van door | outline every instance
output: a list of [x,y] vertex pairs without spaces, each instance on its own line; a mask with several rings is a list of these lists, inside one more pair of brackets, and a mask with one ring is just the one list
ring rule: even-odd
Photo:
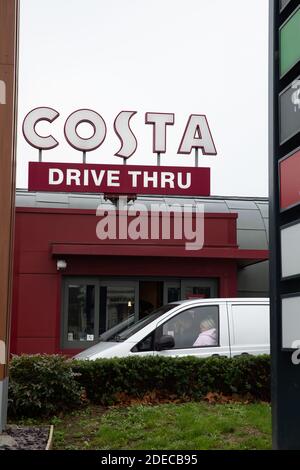
[[250,300],[246,302],[228,302],[228,312],[230,336],[230,343],[231,357],[245,353],[254,355],[263,354],[269,354],[270,350],[270,337],[269,314],[269,306],[268,302],[252,301]]
[[[205,357],[213,355],[230,356],[229,343],[228,324],[227,317],[226,302],[217,302],[211,304],[201,305],[200,303],[187,308],[167,319],[167,320],[158,322],[154,335],[154,354],[162,356],[186,356],[190,355],[200,357]],[[159,350],[160,339],[163,337],[174,337],[173,346],[168,349]],[[203,331],[204,325],[206,329]]]

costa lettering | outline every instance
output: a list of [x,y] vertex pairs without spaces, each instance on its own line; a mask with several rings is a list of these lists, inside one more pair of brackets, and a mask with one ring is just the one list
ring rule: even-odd
[[[80,109],[72,113],[67,119],[64,126],[64,132],[67,142],[74,148],[79,151],[88,152],[95,150],[101,146],[105,139],[107,130],[106,124],[104,118],[95,111],[87,109]],[[191,114],[188,119],[186,126],[181,138],[177,153],[180,154],[190,154],[193,149],[201,149],[203,155],[216,155],[217,153],[207,119],[205,115],[197,114]],[[28,113],[23,122],[23,133],[26,140],[30,145],[40,150],[49,150],[54,148],[59,145],[58,140],[51,134],[47,136],[42,136],[37,133],[36,126],[40,121],[48,121],[50,124],[59,117],[59,112],[54,109],[47,107],[40,107],[34,109]],[[130,158],[136,151],[138,144],[137,138],[131,127],[131,119],[138,113],[135,111],[121,111],[116,117],[114,121],[114,130],[120,141],[121,147],[113,155],[126,159]],[[153,153],[165,153],[167,149],[167,128],[174,125],[176,116],[172,113],[165,113],[147,112],[145,115],[145,124],[153,126],[153,138],[152,147]],[[78,127],[82,123],[88,123],[93,129],[93,135],[88,138],[84,138],[79,135],[77,131]]]

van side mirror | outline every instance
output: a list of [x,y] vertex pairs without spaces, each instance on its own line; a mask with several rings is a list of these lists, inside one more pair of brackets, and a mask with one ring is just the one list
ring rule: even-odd
[[175,344],[175,341],[173,336],[169,335],[162,335],[159,339],[156,344],[156,348],[158,351],[163,350],[174,348]]

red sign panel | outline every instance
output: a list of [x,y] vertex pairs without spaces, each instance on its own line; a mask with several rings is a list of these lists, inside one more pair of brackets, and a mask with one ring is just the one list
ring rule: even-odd
[[279,162],[280,193],[280,208],[283,210],[300,203],[300,150],[295,153],[284,159]]
[[115,194],[146,194],[169,195],[206,196],[210,196],[210,168],[177,167],[163,166],[158,167],[148,166],[82,164],[29,162],[29,180],[28,187],[29,191],[74,192],[106,193]]

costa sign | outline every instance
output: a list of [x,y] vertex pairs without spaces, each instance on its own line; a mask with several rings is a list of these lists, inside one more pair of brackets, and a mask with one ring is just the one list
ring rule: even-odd
[[[95,111],[87,109],[81,109],[72,113],[67,119],[64,126],[64,132],[67,142],[78,151],[87,152],[95,150],[101,146],[105,139],[107,130],[106,123],[102,116]],[[215,155],[217,154],[206,116],[204,115],[192,114],[189,117],[178,148],[178,154],[190,154],[193,149],[201,149],[204,155]],[[56,147],[60,144],[53,135],[45,136],[41,136],[36,132],[36,125],[41,121],[47,121],[51,123],[59,117],[59,112],[51,108],[44,107],[34,109],[28,113],[23,122],[23,133],[25,138],[30,145],[41,150],[49,150]],[[130,126],[130,120],[138,112],[134,111],[121,111],[114,120],[114,129],[121,143],[121,147],[114,155],[127,159],[133,155],[137,148],[137,140],[135,135]],[[173,125],[175,121],[175,117],[174,113],[163,113],[147,112],[145,115],[145,124],[149,124],[153,126],[153,153],[165,153],[167,144],[167,126]],[[77,131],[78,127],[81,123],[87,123],[91,125],[93,129],[93,135],[88,138],[84,138],[79,135]]]
[[[129,194],[157,194],[210,195],[210,170],[206,168],[198,168],[183,167],[179,169],[175,168],[158,166],[155,170],[151,167],[139,166],[117,166],[86,164],[86,152],[94,151],[102,145],[106,138],[107,128],[104,118],[98,112],[88,109],[81,109],[71,113],[64,123],[64,135],[70,146],[83,153],[83,164],[67,164],[63,163],[49,164],[43,163],[41,157],[42,151],[50,150],[60,145],[54,134],[46,136],[39,135],[36,129],[37,124],[42,121],[53,123],[59,116],[59,112],[52,108],[46,107],[40,107],[34,109],[27,114],[23,122],[23,134],[29,145],[40,150],[40,162],[29,164],[29,190],[50,191],[58,191],[97,192]],[[199,148],[203,155],[217,155],[216,149],[206,116],[201,114],[191,114],[188,119],[179,141],[177,154],[190,154],[194,150],[197,159]],[[131,119],[136,115],[138,111],[121,111],[114,120],[114,130],[120,141],[120,148],[115,151],[114,156],[123,158],[124,164],[136,151],[138,144],[137,138],[131,126]],[[146,112],[145,117],[145,125],[153,126],[152,151],[159,156],[167,151],[167,139],[168,127],[175,124],[175,113],[168,113]],[[78,134],[78,126],[83,123],[88,123],[92,128],[93,134],[86,139]]]

